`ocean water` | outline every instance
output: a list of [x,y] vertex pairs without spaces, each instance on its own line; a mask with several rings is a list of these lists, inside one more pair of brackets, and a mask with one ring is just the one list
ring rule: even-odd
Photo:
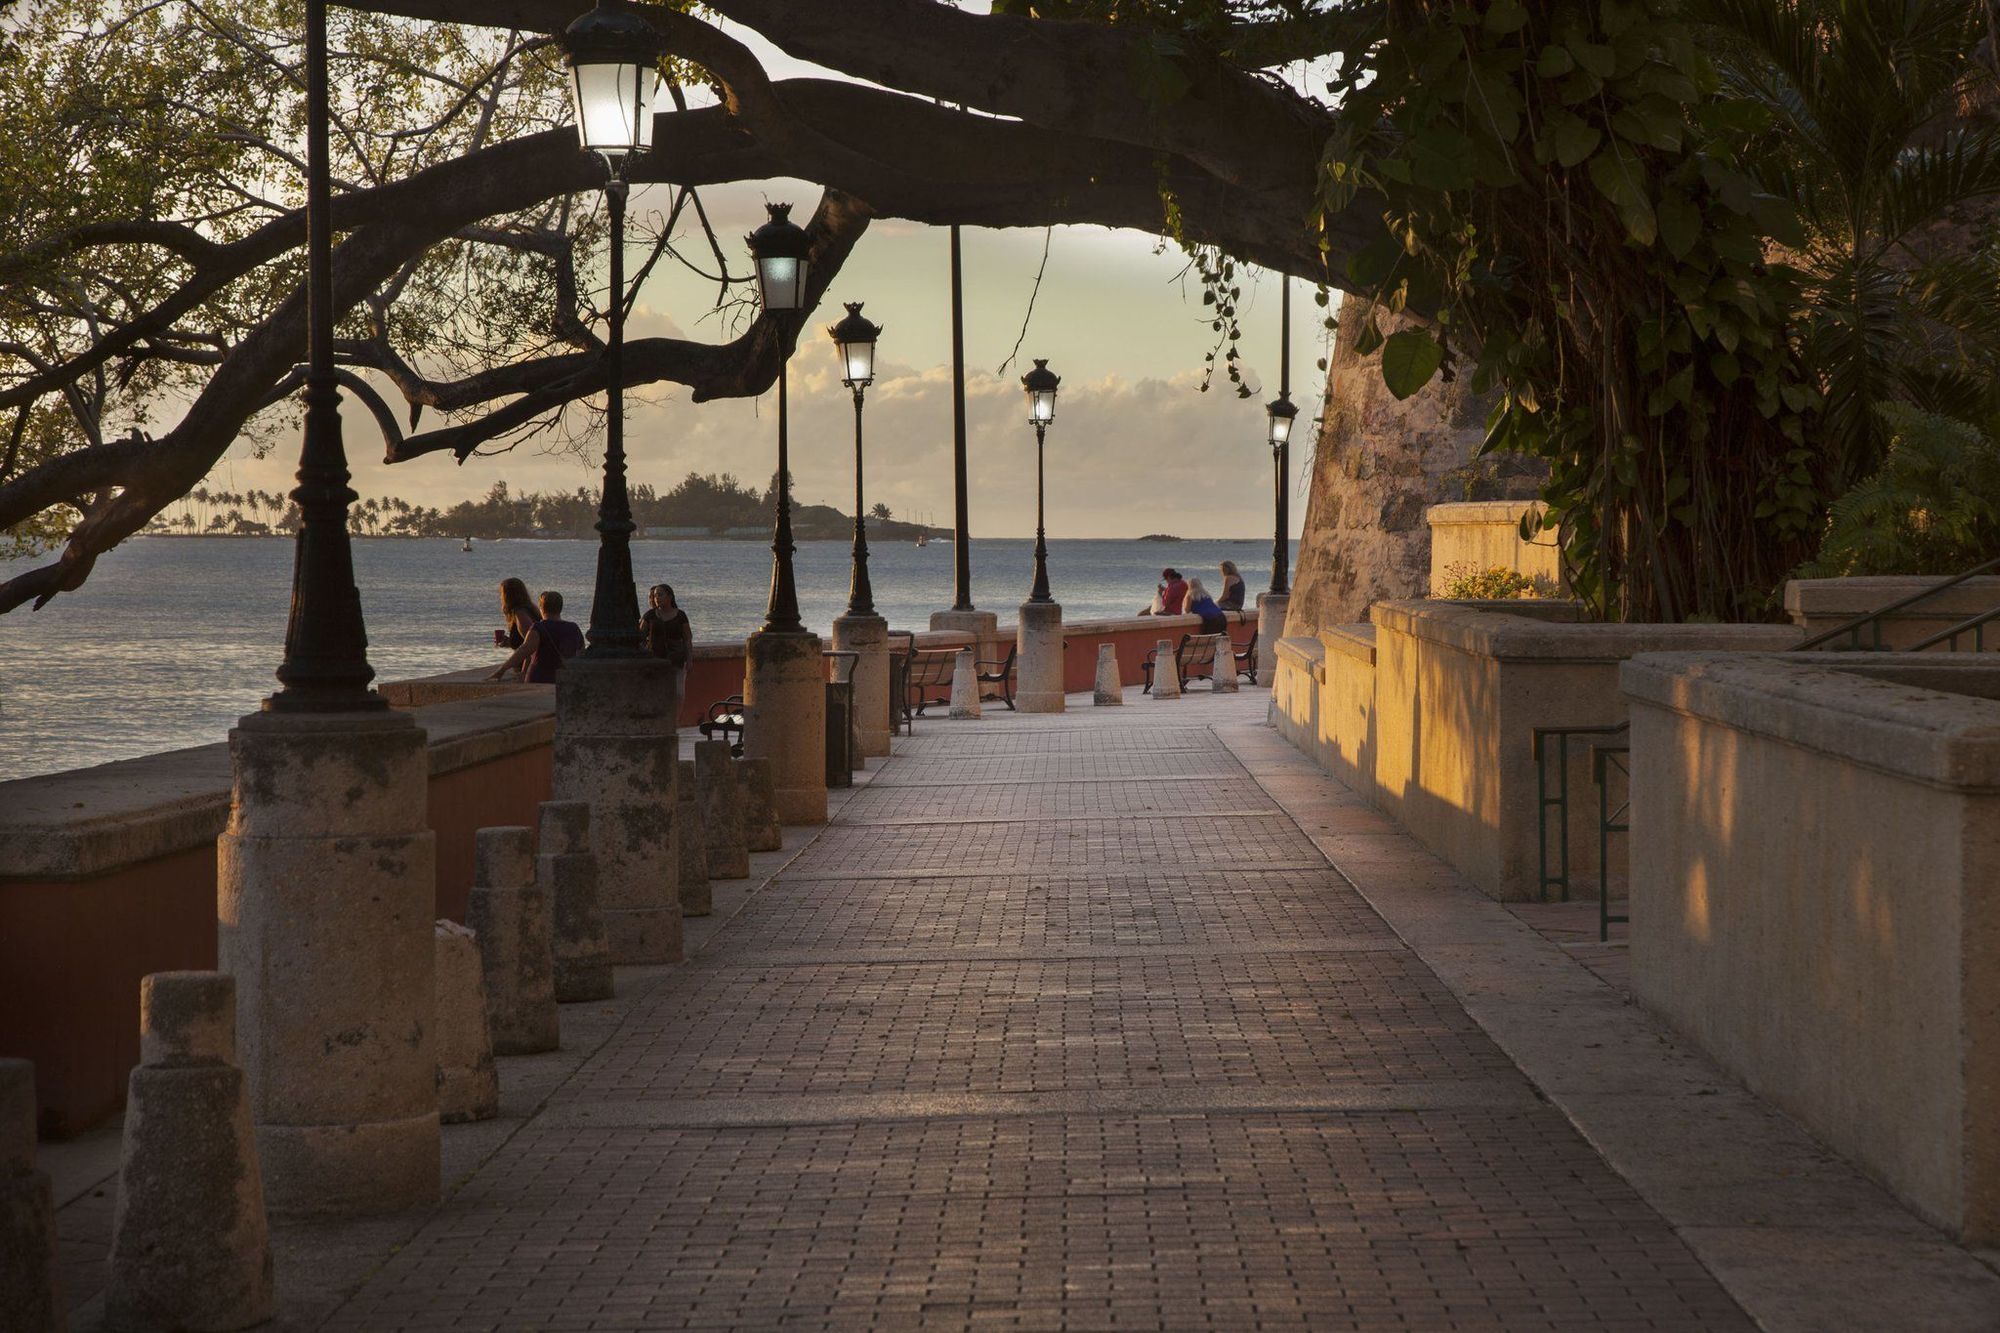
[[[292,543],[285,539],[141,537],[102,557],[87,586],[37,612],[24,608],[0,617],[0,781],[223,740],[232,723],[274,689],[289,599]],[[588,625],[596,543],[572,540],[475,542],[469,554],[454,540],[375,540],[355,542],[357,576],[377,679],[397,679],[499,662],[490,634],[499,624],[497,584],[517,575],[535,592],[555,588],[566,595],[566,617]],[[1134,614],[1149,603],[1164,564],[1200,577],[1220,595],[1219,561],[1235,559],[1253,596],[1269,584],[1269,537],[1236,541],[1057,540],[1050,543],[1051,589],[1071,620]],[[769,590],[769,546],[751,541],[693,540],[635,542],[634,564],[641,591],[654,582],[670,582],[691,618],[696,640],[740,639],[760,625]],[[949,540],[922,547],[902,542],[871,547],[870,570],[877,608],[895,628],[927,628],[929,613],[951,605],[953,556]],[[1031,539],[973,539],[973,601],[1007,623],[1031,586]],[[846,606],[850,566],[847,542],[801,542],[794,568],[804,620],[824,635]]]

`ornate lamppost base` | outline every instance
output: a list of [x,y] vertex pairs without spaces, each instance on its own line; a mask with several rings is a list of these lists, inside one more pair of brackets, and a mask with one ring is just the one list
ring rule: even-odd
[[858,653],[853,676],[856,726],[862,756],[885,757],[891,753],[890,704],[889,690],[890,678],[887,622],[882,616],[870,614],[841,616],[833,622],[833,645],[838,650]]
[[764,758],[770,761],[775,809],[781,825],[820,825],[827,820],[826,749],[826,674],[820,639],[810,631],[776,631],[767,629],[751,634],[746,645],[745,703],[747,720],[743,743],[745,758]]
[[553,789],[555,799],[585,801],[591,805],[590,841],[597,859],[598,897],[614,964],[677,963],[684,955],[677,834],[678,730],[679,701],[673,668],[662,659],[641,656],[569,660],[558,675]]
[[1018,710],[1025,713],[1059,713],[1065,711],[1064,646],[1061,605],[1056,602],[1036,602],[1031,600],[1020,605],[1016,640],[1018,685],[1014,701]]
[[366,1216],[435,1204],[440,1190],[440,1148],[432,1017],[434,1006],[435,835],[427,826],[429,767],[425,733],[407,713],[384,711],[334,714],[264,712],[244,717],[230,737],[235,779],[230,824],[218,841],[218,950],[221,968],[236,977],[240,1051],[261,1158],[267,1210],[274,1216]]

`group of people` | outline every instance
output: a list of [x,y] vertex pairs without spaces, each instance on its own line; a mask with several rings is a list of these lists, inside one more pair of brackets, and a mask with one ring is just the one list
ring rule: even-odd
[[1227,611],[1243,609],[1246,585],[1233,561],[1225,560],[1220,563],[1223,590],[1220,599],[1211,596],[1199,577],[1183,578],[1179,571],[1171,567],[1163,569],[1153,602],[1141,615],[1195,615],[1201,618],[1201,632],[1205,634],[1226,633],[1228,629]]
[[[530,683],[553,683],[563,663],[583,650],[586,638],[580,626],[562,617],[564,599],[560,591],[545,591],[532,601],[522,579],[510,577],[499,584],[505,628],[494,630],[494,646],[512,649],[511,654],[488,678],[494,680],[511,677]],[[676,694],[682,690],[694,647],[688,616],[678,607],[672,586],[662,583],[649,589],[649,608],[640,616],[639,631],[648,654],[666,661],[676,672]]]

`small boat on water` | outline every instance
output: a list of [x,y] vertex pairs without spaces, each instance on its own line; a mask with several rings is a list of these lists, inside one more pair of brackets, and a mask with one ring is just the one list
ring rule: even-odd
[[463,552],[470,553],[473,551],[473,542],[471,537],[467,535],[464,539],[461,549]]
[[921,548],[930,544],[930,538],[928,533],[920,532],[915,540],[915,545]]

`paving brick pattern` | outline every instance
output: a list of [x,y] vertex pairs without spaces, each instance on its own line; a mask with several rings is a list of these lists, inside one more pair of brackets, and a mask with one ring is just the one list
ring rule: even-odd
[[[1167,724],[1128,708],[1118,727],[1015,716],[931,729],[710,943],[631,1010],[621,1030],[337,1312],[331,1329],[495,1329],[1741,1329],[1749,1322],[1671,1231],[1531,1087],[1448,993],[1281,815],[1157,819],[1116,792],[1085,808],[1110,767],[1138,782],[1198,761],[1240,795],[1251,779],[1221,746],[1188,746],[1191,717],[1245,726],[1263,701],[1184,700]],[[980,782],[942,805],[913,772],[959,782],[1010,764],[1033,786],[1018,798]]]

